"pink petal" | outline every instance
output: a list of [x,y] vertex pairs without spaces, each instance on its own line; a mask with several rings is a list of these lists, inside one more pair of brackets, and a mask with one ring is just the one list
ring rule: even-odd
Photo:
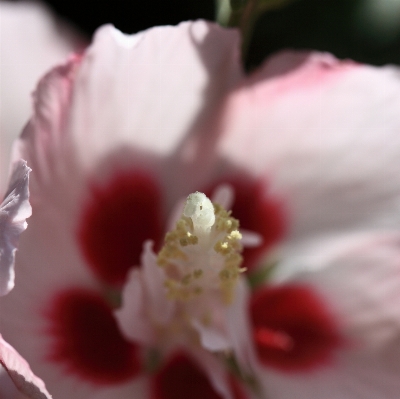
[[146,345],[154,345],[156,337],[155,332],[146,312],[146,303],[145,286],[143,282],[143,277],[139,270],[132,270],[124,287],[122,297],[122,306],[114,313],[122,333],[129,339],[135,342],[139,342]]
[[156,263],[156,256],[153,251],[153,242],[147,241],[144,245],[141,266],[141,270],[132,270],[129,276],[128,280],[123,289],[122,298],[122,306],[114,313],[117,319],[120,327],[124,335],[133,341],[149,346],[157,346],[157,332],[154,325],[162,327],[168,325],[175,309],[175,305],[172,301],[167,299],[164,283],[165,279],[164,272]]
[[165,326],[169,322],[175,309],[175,304],[166,298],[166,292],[164,284],[166,279],[164,271],[157,265],[157,259],[155,254],[153,251],[153,243],[149,241],[145,242],[142,258],[143,272],[143,280],[146,291],[146,305],[151,313],[151,318],[157,323]]
[[[193,184],[197,175],[206,175],[206,168],[199,169],[200,158],[207,156],[208,160],[213,153],[205,151],[213,143],[218,135],[212,119],[216,113],[216,107],[227,92],[237,82],[241,75],[237,52],[238,38],[236,31],[225,30],[204,21],[182,23],[176,27],[157,27],[133,36],[124,35],[111,26],[102,27],[97,32],[93,43],[84,58],[75,83],[75,90],[68,123],[68,132],[83,166],[102,180],[116,169],[128,169],[139,165],[158,174],[168,188],[168,195],[181,196],[185,185]],[[185,167],[185,173],[177,180],[174,172],[180,168]],[[178,156],[171,161],[161,157],[173,155]]]
[[60,20],[56,20],[48,8],[38,2],[7,2],[0,2],[0,36],[7,39],[0,42],[1,73],[0,80],[1,91],[0,108],[0,197],[5,193],[7,175],[12,141],[19,135],[31,112],[31,100],[30,95],[38,79],[48,68],[61,61],[71,52],[75,49],[82,47],[84,41],[74,32]]
[[366,347],[380,348],[386,346],[391,340],[395,339],[400,331],[400,310],[397,303],[400,298],[400,235],[391,232],[383,233],[370,233],[364,232],[312,240],[297,249],[296,254],[292,253],[277,271],[274,277],[275,281],[295,283],[305,283],[315,287],[329,302],[334,308],[338,318],[350,339],[359,341]]
[[0,363],[5,369],[18,389],[29,398],[36,399],[51,399],[51,395],[48,393],[42,380],[34,375],[29,367],[28,363],[19,355],[17,351],[6,342],[3,339],[0,334]]
[[251,374],[251,369],[255,363],[255,355],[251,335],[250,316],[248,310],[248,306],[250,298],[250,290],[245,280],[240,279],[235,291],[234,301],[227,311],[227,327],[232,347],[235,355],[244,371]]
[[217,328],[213,326],[212,327],[206,326],[202,323],[196,318],[192,320],[192,325],[197,331],[200,337],[202,347],[207,350],[212,351],[210,352],[226,351],[231,349],[231,343],[228,338],[224,332]]
[[298,398],[305,399],[317,393],[320,399],[358,398],[362,399],[385,398],[397,398],[400,387],[398,376],[400,372],[399,358],[400,312],[398,304],[400,300],[400,236],[396,233],[366,233],[342,235],[336,238],[316,239],[299,249],[287,263],[282,265],[281,273],[276,274],[275,281],[280,283],[276,287],[286,287],[294,284],[309,287],[329,305],[342,335],[347,342],[335,351],[332,363],[316,369],[312,372],[304,372],[297,376],[292,373],[285,373],[262,366],[258,367],[260,377],[267,394],[279,399],[290,398],[295,394]]
[[225,110],[224,125],[225,133],[220,149],[228,162],[240,170],[265,180],[263,190],[264,196],[274,195],[282,201],[286,208],[289,238],[296,240],[304,239],[309,236],[350,228],[385,227],[399,227],[400,223],[400,137],[399,133],[400,85],[399,70],[396,66],[374,67],[339,61],[325,54],[283,52],[273,57],[256,73],[245,81],[230,95]]
[[12,173],[4,201],[0,204],[0,296],[8,293],[14,287],[14,267],[15,255],[20,235],[27,227],[26,219],[31,215],[31,206],[29,202],[29,191],[28,187],[30,170],[25,161],[20,160],[14,164]]

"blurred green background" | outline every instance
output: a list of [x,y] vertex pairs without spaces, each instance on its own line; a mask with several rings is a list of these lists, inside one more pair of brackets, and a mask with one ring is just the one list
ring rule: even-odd
[[[349,58],[359,61],[379,65],[389,63],[400,64],[400,0],[293,0],[285,6],[263,13],[258,19],[251,38],[245,63],[249,69],[257,66],[270,54],[285,48],[306,49],[313,49],[330,52],[340,58]],[[59,0],[48,0],[49,4],[59,13],[77,25],[90,36],[99,25],[110,22],[126,33],[132,33],[155,25],[174,24],[184,20],[201,18],[215,20],[217,5],[214,0],[116,0],[112,1],[90,0],[71,1]]]

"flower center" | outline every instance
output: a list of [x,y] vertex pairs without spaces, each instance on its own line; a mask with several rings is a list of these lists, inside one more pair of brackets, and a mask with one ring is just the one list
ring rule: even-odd
[[164,245],[157,258],[157,264],[164,269],[166,277],[165,283],[168,299],[186,301],[191,299],[211,290],[219,291],[224,302],[228,304],[232,303],[234,288],[239,276],[245,269],[240,267],[243,259],[241,255],[242,247],[240,241],[242,237],[239,231],[239,222],[231,216],[231,212],[226,210],[218,204],[213,204],[203,193],[197,192],[190,195],[187,199],[182,216],[177,223],[175,229],[166,234]]

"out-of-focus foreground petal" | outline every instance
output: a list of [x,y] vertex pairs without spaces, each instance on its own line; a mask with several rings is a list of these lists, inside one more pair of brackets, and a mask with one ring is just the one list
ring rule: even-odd
[[6,342],[3,339],[0,334],[0,363],[5,369],[13,382],[20,392],[27,396],[27,398],[36,399],[51,399],[51,396],[46,389],[42,380],[33,374],[27,362],[19,355],[17,351]]
[[20,133],[30,114],[31,104],[30,95],[41,75],[45,73],[48,68],[64,60],[69,53],[84,46],[84,40],[82,39],[61,21],[56,19],[48,9],[39,2],[17,1],[19,2],[0,1],[0,88],[0,196],[4,194],[9,166],[11,143]]
[[27,225],[26,219],[30,216],[32,212],[29,200],[29,174],[30,170],[25,161],[20,160],[14,164],[10,182],[4,201],[0,204],[0,296],[7,294],[14,286],[14,261],[20,234],[26,229]]

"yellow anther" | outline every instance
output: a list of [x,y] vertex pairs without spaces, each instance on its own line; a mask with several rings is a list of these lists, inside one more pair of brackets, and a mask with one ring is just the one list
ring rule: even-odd
[[[243,258],[239,252],[243,249],[240,241],[242,237],[239,231],[239,221],[231,216],[231,211],[226,210],[217,204],[213,204],[210,212],[214,211],[214,215],[205,214],[210,210],[197,208],[204,203],[208,206],[203,195],[189,196],[189,202],[185,206],[187,212],[183,214],[172,231],[166,234],[164,245],[157,257],[157,263],[164,268],[167,277],[166,286],[168,298],[180,301],[187,301],[205,292],[219,288],[226,303],[232,300],[235,286],[239,275],[245,270],[239,268]],[[206,228],[200,228],[205,218],[207,223],[212,220],[212,224],[207,224]],[[198,197],[204,202],[196,203]]]
[[228,236],[229,239],[232,240],[238,240],[242,239],[242,234],[237,230],[233,230]]
[[222,255],[227,255],[230,251],[231,248],[227,242],[223,242],[219,241],[215,244],[214,249],[214,250]]

